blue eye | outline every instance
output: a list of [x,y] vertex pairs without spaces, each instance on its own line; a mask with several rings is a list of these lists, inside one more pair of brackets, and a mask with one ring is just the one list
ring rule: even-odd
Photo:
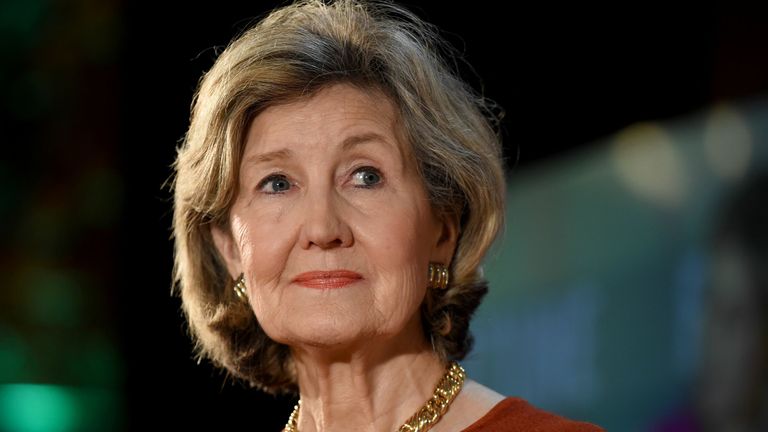
[[291,188],[291,184],[289,180],[283,175],[279,174],[274,174],[269,176],[260,182],[258,188],[263,192],[270,194],[276,194],[283,193],[287,191]]
[[368,188],[373,187],[381,183],[381,176],[380,172],[376,169],[371,167],[362,167],[354,172],[353,176],[355,181],[355,186],[358,187]]

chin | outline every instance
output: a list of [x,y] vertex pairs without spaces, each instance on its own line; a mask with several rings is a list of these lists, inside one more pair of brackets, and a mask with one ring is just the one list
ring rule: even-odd
[[366,322],[364,314],[339,312],[333,313],[316,311],[312,313],[297,313],[292,316],[289,322],[285,322],[277,328],[265,329],[270,338],[280,343],[294,347],[306,346],[316,348],[338,348],[352,345],[359,341],[372,337],[374,332],[370,331],[371,323]]

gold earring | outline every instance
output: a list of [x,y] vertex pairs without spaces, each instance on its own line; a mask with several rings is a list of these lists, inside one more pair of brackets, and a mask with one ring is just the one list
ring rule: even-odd
[[241,273],[236,282],[233,288],[238,298],[244,301],[248,302],[248,295],[246,287],[244,278],[244,274]]
[[449,281],[449,276],[448,269],[444,265],[437,263],[429,263],[428,275],[429,279],[429,287],[436,289],[446,289],[448,285]]

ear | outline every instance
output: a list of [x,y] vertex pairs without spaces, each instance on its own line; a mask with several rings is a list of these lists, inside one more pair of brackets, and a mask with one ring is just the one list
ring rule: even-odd
[[460,231],[459,215],[445,215],[438,218],[440,228],[438,237],[434,245],[432,255],[430,260],[433,262],[441,263],[449,267],[455,251]]
[[242,272],[242,268],[239,250],[236,245],[230,230],[218,225],[212,224],[210,230],[216,248],[223,259],[229,273],[233,280],[237,278]]

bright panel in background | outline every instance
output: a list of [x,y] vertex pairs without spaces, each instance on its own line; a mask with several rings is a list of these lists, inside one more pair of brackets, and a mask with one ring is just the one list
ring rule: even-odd
[[500,242],[489,254],[484,268],[491,288],[471,326],[477,345],[465,363],[469,376],[507,395],[520,396],[543,408],[619,431],[659,431],[688,415],[692,405],[702,354],[709,288],[712,283],[711,248],[718,212],[724,201],[751,174],[768,168],[768,99],[721,107],[670,122],[635,124],[592,147],[589,152],[526,171],[515,173],[509,179],[507,203],[507,226]]

